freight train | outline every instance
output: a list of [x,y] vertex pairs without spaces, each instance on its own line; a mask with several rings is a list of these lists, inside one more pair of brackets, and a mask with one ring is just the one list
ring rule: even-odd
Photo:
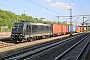
[[[47,38],[52,36],[63,35],[70,33],[70,26],[57,24],[51,24],[39,23],[35,23],[28,21],[20,21],[22,22],[17,22],[13,24],[11,36],[11,38],[15,40],[16,41],[31,41],[41,38]],[[72,26],[72,32],[81,32],[83,29],[83,27],[76,26]]]

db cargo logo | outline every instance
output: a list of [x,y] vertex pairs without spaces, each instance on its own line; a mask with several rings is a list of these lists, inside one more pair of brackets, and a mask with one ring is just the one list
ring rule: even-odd
[[17,30],[18,32],[18,29]]

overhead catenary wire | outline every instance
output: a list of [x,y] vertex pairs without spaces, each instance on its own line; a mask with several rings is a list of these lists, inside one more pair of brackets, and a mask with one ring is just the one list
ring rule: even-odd
[[[69,16],[60,16],[63,17],[71,17]],[[79,17],[72,22],[72,23],[79,18]],[[51,0],[55,2],[57,1]],[[69,4],[70,6],[72,5],[70,4]],[[68,21],[67,21],[67,22],[71,23]],[[63,6],[62,4],[61,6]],[[72,17],[74,17],[73,15]]]
[[[71,9],[73,5],[71,3],[67,5],[71,6],[68,8],[67,9],[67,10]],[[63,8],[65,6],[61,4],[60,4]],[[53,0],[51,1],[55,2],[57,1]],[[75,10],[74,12],[76,12]],[[64,0],[64,1],[65,1],[66,0]],[[59,6],[59,5],[58,4],[58,6]],[[62,9],[62,11],[63,11],[63,10]]]
[[[28,2],[36,5],[48,10],[59,15],[63,16],[63,15],[59,13],[48,8],[37,3],[31,0],[24,0]],[[65,17],[64,19],[66,20]]]
[[76,21],[79,17],[77,17],[72,23]]
[[[24,12],[24,15],[26,11],[24,10],[29,8],[27,7],[25,7],[19,4],[12,2],[9,1],[11,0],[5,0],[15,5],[18,5],[20,7],[20,11],[21,9],[23,13],[20,13],[23,14]],[[36,12],[32,10],[31,10],[30,11],[34,13]],[[17,7],[16,11],[18,9],[19,10]],[[23,10],[23,8],[24,8],[24,9]]]
[[[84,14],[84,12],[76,5],[75,5],[79,10],[80,12]],[[73,0],[71,0],[73,4],[74,3],[75,4]]]
[[[53,0],[51,1],[55,2],[57,1]],[[64,18],[66,21],[68,20]],[[65,7],[62,5],[61,5],[61,6]],[[61,10],[63,11],[62,8]],[[59,8],[59,5],[58,6]],[[62,16],[63,16],[63,15],[62,14]]]
[[[44,8],[55,13],[59,15],[63,15],[59,13],[48,8],[38,4],[33,1],[29,0],[25,0],[28,1],[30,1],[32,3]],[[1,4],[1,6],[12,8],[18,10],[20,9],[17,8],[4,5]],[[18,13],[20,14],[21,14],[23,13]],[[22,7],[21,5],[20,7]],[[15,12],[17,13],[19,12]]]
[[[76,4],[76,6],[80,11],[81,13],[85,14],[85,12],[83,12]],[[76,15],[79,16],[90,16],[90,15]],[[73,4],[74,3],[75,4],[73,0],[71,0]],[[81,3],[79,2],[78,0],[79,4]],[[82,7],[82,6],[81,5],[81,7]],[[75,16],[74,15],[74,17],[75,17]]]
[[[85,10],[85,7],[84,9],[79,0],[77,0],[77,1],[83,10]],[[87,12],[86,11],[86,13],[87,13]]]
[[[18,14],[16,15],[21,14],[26,14],[26,11],[22,9],[24,8],[28,9],[28,8],[18,4],[10,1],[11,0],[5,0],[8,2],[14,4],[10,6],[2,4],[0,4],[1,6],[14,9],[17,11],[11,11]],[[15,7],[11,7],[14,5],[18,5],[19,8]],[[31,10],[29,11],[35,13],[35,11]],[[32,17],[34,18],[33,15]],[[6,8],[6,10],[7,10],[7,9]],[[9,11],[10,11],[10,10],[9,9]],[[19,11],[20,11],[20,12],[19,13]]]
[[26,0],[26,1],[36,5],[46,9],[57,14],[61,15],[63,15],[50,9],[39,4],[34,2],[35,1],[30,0]]
[[[15,9],[19,11],[19,9],[17,8],[11,7],[6,5],[0,4],[0,6],[7,7],[7,8],[11,8]],[[14,13],[18,13],[19,12],[14,11],[16,12]],[[23,14],[21,13],[19,13],[19,14]]]
[[[63,15],[50,9],[39,4],[38,4],[31,0],[25,0],[35,4],[36,5],[37,5],[46,9],[50,11],[63,16]],[[72,1],[74,4],[73,0]],[[64,19],[66,20],[65,17]],[[54,0],[52,0],[52,1],[53,1]]]
[[[63,19],[67,21],[67,19],[63,17]],[[51,0],[54,2],[57,2],[53,0]],[[44,2],[48,4],[50,3],[46,2]],[[61,6],[65,7],[62,5],[61,5]],[[63,11],[64,10],[60,9],[61,10]],[[59,5],[58,6],[59,8]],[[64,13],[65,13],[66,12],[64,12]],[[62,14],[62,16],[63,16],[63,15]],[[59,21],[58,20],[58,22],[59,22]]]
[[56,19],[53,17],[52,17],[55,22],[56,22]]
[[[72,11],[71,13],[72,8],[67,9],[70,10],[70,16],[67,16],[66,17],[70,17],[70,23],[67,19],[66,22],[69,22],[71,25],[72,21],[71,23],[72,19]],[[61,17],[61,16],[59,16],[57,16],[57,17],[59,21],[59,17]],[[67,4],[70,6],[71,8],[71,4]],[[60,5],[64,7],[61,3]],[[53,0],[52,0],[52,1],[56,2]],[[64,17],[65,17],[66,16],[63,16],[62,17]],[[59,6],[59,5],[58,4],[58,6]]]

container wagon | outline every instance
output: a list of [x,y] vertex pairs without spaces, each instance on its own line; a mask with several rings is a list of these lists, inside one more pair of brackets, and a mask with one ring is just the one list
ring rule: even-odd
[[80,32],[80,27],[78,26],[76,26],[76,32]]
[[[76,26],[71,26],[72,30],[71,32],[74,33],[76,32]],[[70,26],[68,26],[68,33],[70,33]]]
[[61,30],[61,25],[57,24],[51,24],[52,28],[52,34],[53,36],[60,35],[61,35],[62,31]]
[[62,25],[61,28],[62,34],[64,34],[64,35],[68,33],[68,26],[66,25]]

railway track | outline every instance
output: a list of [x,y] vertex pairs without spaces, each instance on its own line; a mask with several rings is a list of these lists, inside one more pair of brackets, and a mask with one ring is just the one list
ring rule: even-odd
[[[72,41],[74,41],[73,44],[77,42],[75,39],[78,39],[78,38],[81,39],[82,37],[87,36],[87,34],[84,34],[82,35],[82,34],[81,35],[78,35],[61,41],[56,41],[56,42],[55,41],[51,43],[45,44],[39,46],[37,46],[33,48],[30,48],[16,53],[18,53],[10,54],[11,55],[5,56],[0,58],[0,60],[8,59],[8,60],[13,60],[16,59],[16,60],[22,59],[23,60],[23,59],[27,59],[27,60],[34,60],[34,59],[38,59],[38,57],[40,58],[41,55],[43,54],[45,55],[44,53],[48,52],[48,51],[51,51],[52,49],[56,49],[57,47],[61,46],[61,47],[64,47],[64,44],[65,44]],[[43,58],[41,60],[43,59]],[[63,46],[62,46],[63,45]],[[39,59],[40,60],[40,59]]]
[[0,41],[0,49],[6,47],[13,46],[15,44],[11,43],[8,43]]
[[[65,51],[56,57],[54,58],[54,60],[79,60],[82,55],[87,47],[87,48],[89,43],[90,43],[90,40],[89,39],[90,39],[90,37],[87,38],[87,39],[85,39],[88,36],[85,37],[76,43]],[[85,57],[83,59],[85,59]],[[89,35],[90,36],[90,35]]]
[[14,44],[9,41],[8,38],[6,39],[1,39],[0,42],[0,48],[8,47],[9,46],[13,46]]
[[[59,59],[59,56],[57,55],[62,54],[62,52],[64,52],[69,49],[68,48],[70,48],[72,45],[74,45],[74,44],[70,44],[70,42],[65,43],[66,44],[66,46],[68,46],[68,47],[65,47],[65,45],[64,44],[61,44],[61,46],[60,45],[57,45],[56,47],[53,47],[41,53],[36,55],[36,56],[32,57],[31,58],[29,57],[27,58],[27,60],[68,60],[68,59]],[[83,39],[86,39],[88,37],[88,35],[85,35],[81,37],[85,37]],[[72,40],[73,42],[71,42],[71,43],[75,42],[76,43],[74,40]],[[72,58],[71,60],[73,60]],[[80,40],[81,40],[82,38]],[[69,43],[67,44],[67,43]],[[71,45],[69,46],[69,45]],[[80,38],[80,37],[79,37]],[[75,39],[76,40],[76,39]],[[69,44],[69,45],[68,44]],[[63,46],[64,46],[64,47]],[[60,48],[61,47],[61,48]]]

